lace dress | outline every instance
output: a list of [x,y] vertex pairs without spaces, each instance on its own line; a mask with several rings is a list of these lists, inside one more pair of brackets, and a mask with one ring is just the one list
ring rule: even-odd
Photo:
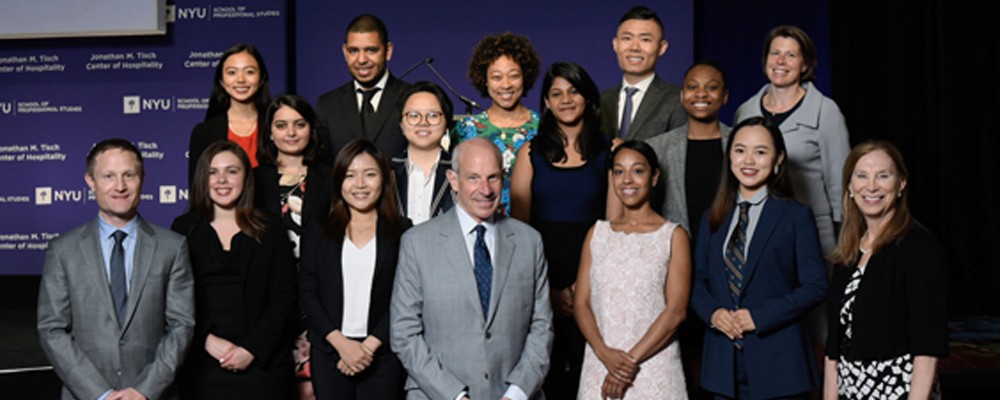
[[[597,221],[591,244],[592,261],[590,274],[591,306],[602,338],[610,347],[627,350],[638,342],[666,306],[663,290],[667,277],[673,231],[678,225],[669,221],[655,231],[647,233],[626,233],[613,231],[607,221]],[[623,399],[687,399],[687,395],[678,342],[674,339],[667,347],[641,364],[632,386],[626,390]],[[607,371],[590,346],[586,348],[578,400],[600,399],[602,383]]]

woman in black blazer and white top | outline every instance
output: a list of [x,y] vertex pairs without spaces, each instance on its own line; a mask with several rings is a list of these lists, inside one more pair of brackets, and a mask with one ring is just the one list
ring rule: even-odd
[[923,225],[914,220],[907,206],[907,170],[900,152],[888,141],[869,141],[856,146],[848,156],[843,169],[843,179],[849,190],[843,195],[844,223],[832,260],[836,264],[826,305],[829,318],[824,399],[908,398],[913,399],[940,398],[936,375],[937,360],[948,354],[947,325],[947,267],[942,247]]
[[399,361],[389,348],[389,306],[397,259],[400,236],[410,223],[401,215],[392,174],[386,156],[369,140],[354,140],[341,150],[334,163],[330,213],[324,224],[309,224],[302,239],[301,268],[301,302],[306,312],[309,329],[313,383],[317,399],[392,399],[401,397],[405,373]]
[[215,71],[213,85],[205,120],[193,129],[189,141],[188,152],[188,178],[190,184],[195,171],[195,166],[201,154],[208,146],[217,141],[229,140],[238,143],[248,155],[252,169],[257,167],[258,128],[264,125],[263,116],[258,112],[267,108],[270,98],[268,72],[261,53],[251,44],[237,44],[226,50],[220,58]]

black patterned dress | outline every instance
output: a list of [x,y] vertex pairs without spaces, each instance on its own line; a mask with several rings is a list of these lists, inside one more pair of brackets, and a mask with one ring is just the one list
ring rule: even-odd
[[[908,398],[913,374],[913,355],[907,354],[884,360],[849,360],[844,357],[849,351],[851,345],[853,316],[856,294],[862,280],[865,268],[863,266],[856,269],[846,287],[839,316],[842,333],[840,357],[837,366],[838,395],[842,399],[869,399],[892,400]],[[940,399],[940,388],[936,380],[931,395],[931,399]]]

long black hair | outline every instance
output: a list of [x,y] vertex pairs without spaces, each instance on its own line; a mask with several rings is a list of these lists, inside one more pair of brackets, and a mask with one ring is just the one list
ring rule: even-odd
[[768,189],[768,196],[774,198],[794,199],[794,192],[791,185],[788,167],[789,163],[785,143],[780,129],[767,118],[758,116],[749,118],[737,124],[733,129],[724,154],[720,181],[716,195],[709,211],[709,226],[713,232],[721,226],[732,210],[735,204],[740,183],[732,171],[732,163],[730,155],[736,138],[741,129],[752,126],[762,126],[770,134],[775,150],[775,162],[783,156],[784,160],[780,165],[776,164],[778,171],[767,171],[768,175],[765,183]]
[[[599,108],[600,104],[600,92],[596,85],[584,69],[573,62],[561,61],[552,64],[546,72],[543,80],[540,103],[544,104],[550,90],[556,78],[562,78],[569,82],[577,92],[583,96],[586,102],[582,118],[582,130],[576,144],[578,150],[584,160],[588,160],[608,147],[608,141],[599,130],[600,124]],[[539,120],[538,134],[532,141],[532,151],[538,151],[549,163],[558,163],[567,159],[565,148],[567,140],[565,135],[561,130],[553,113],[546,106]]]
[[224,64],[229,57],[235,54],[246,52],[256,60],[259,70],[259,87],[252,98],[259,116],[258,120],[263,121],[263,112],[267,107],[270,101],[269,76],[263,57],[257,48],[251,44],[241,43],[232,46],[222,54],[215,70],[213,85],[205,120],[224,113],[229,109],[231,98],[222,85]]

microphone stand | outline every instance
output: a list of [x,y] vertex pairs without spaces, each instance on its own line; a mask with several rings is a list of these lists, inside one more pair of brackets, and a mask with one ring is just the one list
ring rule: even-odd
[[458,93],[438,71],[432,66],[433,58],[428,58],[429,62],[425,63],[425,64],[432,72],[445,86],[452,94],[460,99],[466,106],[466,113],[471,115],[474,109],[484,110],[474,101],[469,98]]

